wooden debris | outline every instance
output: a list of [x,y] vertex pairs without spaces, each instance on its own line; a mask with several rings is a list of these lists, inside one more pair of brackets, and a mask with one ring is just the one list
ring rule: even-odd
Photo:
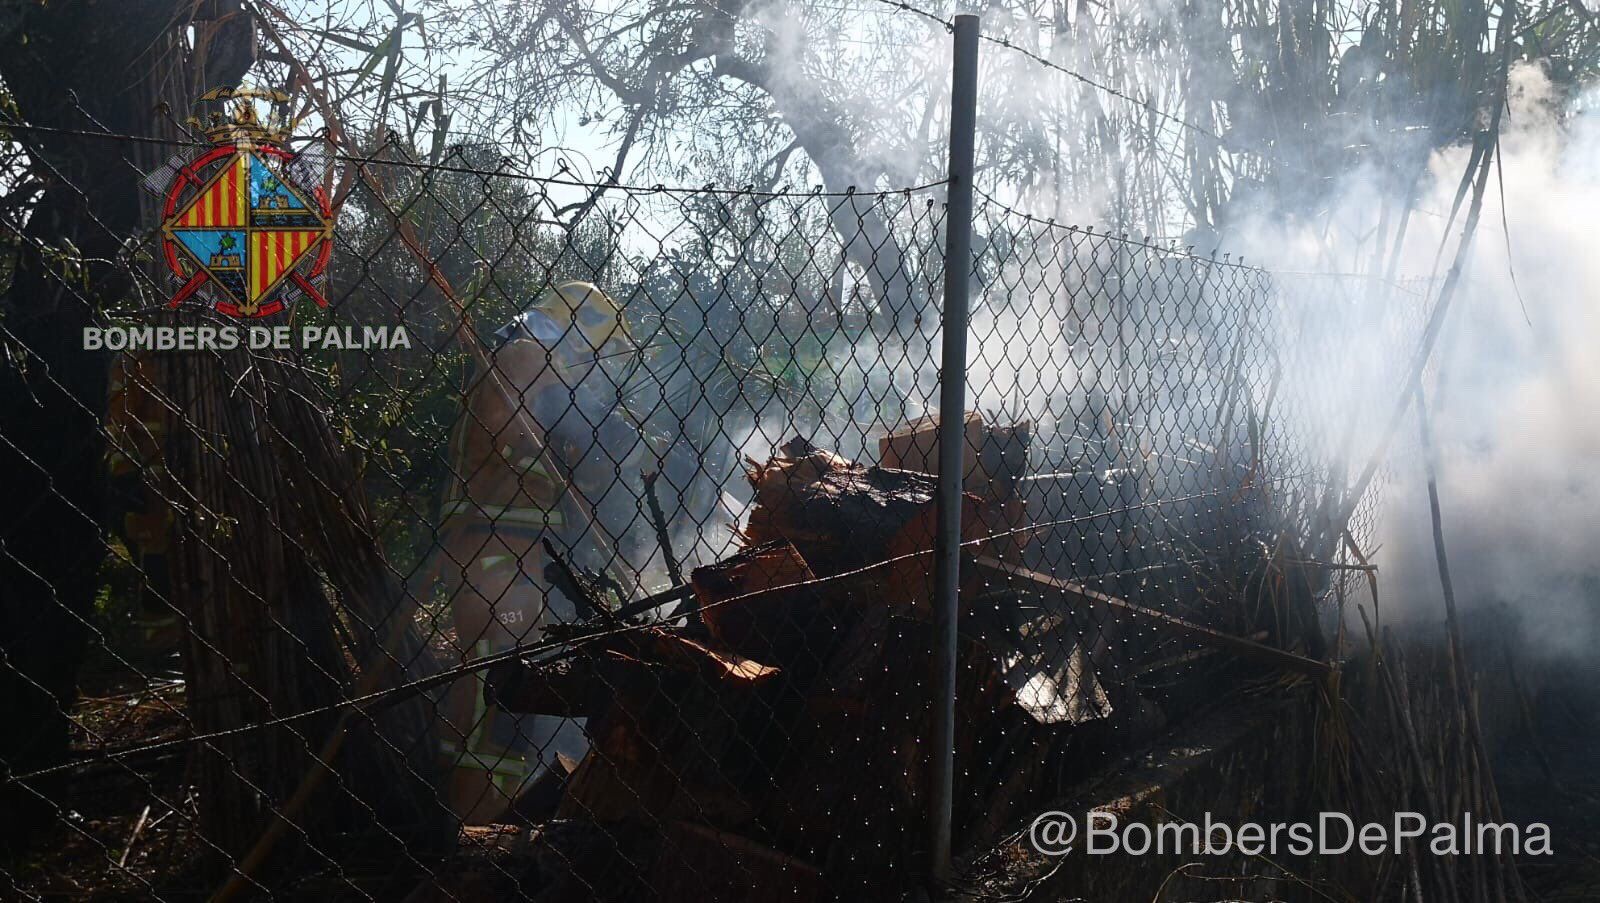
[[935,502],[936,479],[926,475],[859,465],[795,440],[784,447],[787,452],[807,452],[795,457],[777,457],[748,471],[747,476],[755,490],[755,505],[744,533],[746,547],[782,540],[792,543],[818,576],[830,576],[881,561],[895,537],[921,515],[927,517]]
[[[486,677],[486,701],[511,712],[569,717],[588,717],[602,714],[609,707],[612,695],[606,686],[607,678],[615,679],[616,673],[633,665],[641,669],[666,668],[695,673],[715,683],[730,685],[754,684],[774,677],[779,671],[733,652],[714,650],[694,640],[658,627],[617,634],[582,654],[549,662],[510,662],[490,670]],[[609,669],[607,676],[598,673],[603,661]]]
[[578,761],[562,753],[557,753],[554,761],[522,789],[509,808],[511,822],[530,826],[543,824],[554,817],[560,802],[565,793],[569,778],[578,769]]
[[740,653],[793,667],[800,653],[806,653],[831,627],[823,593],[809,584],[817,578],[794,545],[785,539],[749,547],[724,561],[694,569],[691,580],[704,622],[717,644]]
[[[817,577],[827,577],[878,566],[859,583],[829,590],[830,598],[847,594],[925,613],[931,606],[937,479],[928,474],[855,464],[797,439],[782,447],[784,454],[751,468],[747,475],[756,491],[756,503],[745,530],[746,548],[776,541],[789,541]],[[980,542],[1007,516],[978,496],[963,496],[963,542]],[[1009,546],[985,546],[989,552],[1009,558]]]
[[712,649],[696,640],[663,628],[651,628],[617,635],[606,644],[611,651],[683,671],[695,673],[708,680],[735,690],[755,685],[775,677],[780,669],[768,666],[732,651]]
[[603,821],[628,821],[655,825],[673,818],[697,821],[733,830],[749,823],[753,808],[721,764],[740,742],[739,717],[749,703],[709,684],[702,676],[629,667],[608,680],[616,696],[607,713],[589,722],[591,747],[573,775],[557,812],[559,817]]
[[[963,489],[985,499],[1004,500],[1013,497],[1019,480],[1025,475],[1032,423],[1025,421],[1007,426],[989,425],[978,412],[967,412],[964,424]],[[914,421],[880,439],[880,461],[882,467],[937,474],[939,466],[937,433],[939,422],[937,415],[930,415]]]
[[749,821],[752,809],[727,764],[751,746],[742,729],[746,719],[769,714],[757,691],[782,672],[729,651],[716,651],[662,627],[623,633],[596,660],[595,680],[609,695],[609,704],[588,723],[592,747],[580,764],[558,811],[562,817],[611,820],[680,818],[733,829]]
[[551,662],[529,663],[514,661],[492,668],[485,675],[485,702],[509,712],[570,717],[588,717],[602,710],[606,703],[595,680],[593,657],[577,656]]
[[[497,702],[507,709],[587,718],[592,748],[571,773],[555,813],[558,818],[654,826],[664,844],[695,853],[657,859],[651,886],[684,891],[716,885],[695,898],[742,900],[789,890],[795,899],[820,899],[823,873],[831,893],[867,892],[913,864],[915,830],[926,802],[931,631],[924,619],[932,580],[936,478],[925,473],[862,465],[795,439],[748,473],[757,499],[740,553],[693,571],[690,581],[704,628],[659,626],[621,631],[562,663],[515,666],[489,680]],[[962,642],[960,757],[973,763],[996,736],[1029,724],[1006,680],[1002,657],[975,640]],[[1020,518],[1020,507],[970,494],[963,498],[966,539],[975,541]],[[980,542],[979,549],[999,556],[1021,546]],[[837,813],[846,805],[863,816],[841,825]]]
[[[870,900],[923,867],[917,842],[927,807],[932,716],[930,602],[936,510],[936,423],[925,419],[883,438],[883,467],[859,464],[797,438],[746,471],[756,498],[738,554],[692,570],[687,587],[674,587],[661,598],[693,594],[700,622],[622,628],[563,662],[514,666],[488,680],[496,702],[507,709],[587,718],[592,747],[580,763],[525,793],[528,811],[550,819],[549,791],[565,780],[553,823],[629,827],[647,837],[648,855],[630,846],[629,869],[665,901]],[[1225,634],[1021,567],[1023,546],[1035,538],[1016,488],[1025,474],[1029,425],[991,426],[974,413],[966,421],[970,462],[962,515],[964,549],[977,567],[964,567],[962,634],[958,651],[956,740],[958,829],[987,842],[1031,802],[1026,795],[1062,767],[1058,754],[1076,729],[1111,731],[1112,704],[1085,649],[1100,637],[1084,635],[1079,608],[1109,609],[1210,644],[1314,675],[1328,672],[1323,662]],[[595,611],[613,625],[633,611]],[[567,870],[593,881],[591,862]]]

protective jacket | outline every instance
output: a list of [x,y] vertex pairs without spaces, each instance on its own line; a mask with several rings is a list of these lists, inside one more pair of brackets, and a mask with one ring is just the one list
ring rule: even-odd
[[[442,500],[439,538],[458,643],[464,655],[479,656],[540,639],[545,627],[578,619],[576,606],[547,576],[550,561],[541,542],[546,539],[574,566],[608,575],[623,587],[636,582],[629,563],[640,543],[632,538],[640,509],[632,485],[641,438],[620,406],[618,389],[599,362],[603,353],[624,353],[578,329],[578,316],[566,322],[535,307],[496,334],[484,365],[474,374],[449,445],[451,475]],[[488,706],[474,689],[471,716],[446,746],[459,768],[487,770],[505,796],[561,753],[578,759],[587,748],[579,722],[548,716],[514,717]],[[579,297],[598,289],[569,282],[581,288]]]

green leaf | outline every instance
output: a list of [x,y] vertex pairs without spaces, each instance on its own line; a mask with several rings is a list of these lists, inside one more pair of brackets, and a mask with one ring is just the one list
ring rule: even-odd
[[376,69],[379,63],[390,59],[394,54],[396,49],[401,43],[401,32],[398,27],[391,30],[382,42],[373,49],[359,71],[358,76],[352,86],[352,90],[361,85]]

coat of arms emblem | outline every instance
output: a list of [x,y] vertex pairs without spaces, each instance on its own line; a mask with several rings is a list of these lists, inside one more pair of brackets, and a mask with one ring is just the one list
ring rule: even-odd
[[230,116],[214,115],[204,129],[213,146],[198,154],[177,156],[147,178],[145,185],[163,199],[160,239],[163,262],[179,286],[168,305],[174,308],[190,300],[203,300],[223,315],[256,319],[276,313],[298,298],[309,298],[319,306],[327,306],[323,282],[331,251],[335,216],[321,182],[327,159],[320,144],[296,154],[286,148],[289,126],[272,116],[258,116],[256,101],[284,104],[289,98],[278,92],[247,88],[219,88],[204,95],[201,100],[231,102]]

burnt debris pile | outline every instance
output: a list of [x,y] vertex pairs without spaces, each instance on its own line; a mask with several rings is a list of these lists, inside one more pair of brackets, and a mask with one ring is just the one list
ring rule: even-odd
[[[591,746],[580,761],[561,755],[522,794],[513,808],[521,827],[468,828],[464,852],[428,886],[440,894],[489,893],[509,879],[539,900],[592,899],[851,899],[906,890],[925,877],[933,712],[936,422],[923,419],[881,438],[878,465],[852,461],[797,437],[746,469],[755,499],[737,553],[692,571],[682,607],[643,616],[609,609],[597,594],[561,652],[501,664],[487,676],[488,701],[513,712],[584,719]],[[1236,573],[1195,572],[1135,601],[1115,594],[1118,584],[1083,585],[1051,548],[1061,543],[1061,523],[1042,520],[1026,501],[1029,425],[991,423],[972,413],[967,417],[956,714],[955,828],[958,847],[976,855],[1110,761],[1169,731],[1231,679],[1301,685],[1329,670],[1316,655],[1313,623],[1293,607],[1311,605],[1305,575]],[[1216,603],[1223,580],[1243,589],[1226,608]],[[481,866],[485,850],[501,857],[491,870]],[[1197,561],[1221,562],[1197,548]]]

